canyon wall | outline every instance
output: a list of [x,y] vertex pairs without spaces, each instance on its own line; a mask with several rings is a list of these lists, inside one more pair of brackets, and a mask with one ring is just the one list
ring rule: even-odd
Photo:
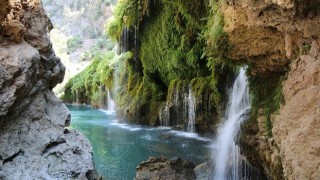
[[44,11],[40,0],[0,0],[0,96],[0,179],[94,179],[95,174],[91,146],[84,136],[77,132],[66,128],[70,125],[70,115],[67,109],[55,95],[51,90],[54,87],[63,80],[65,68],[61,63],[59,58],[55,56],[48,34],[49,29],[51,24]]
[[284,176],[288,179],[320,179],[320,130],[319,132],[320,124],[320,63],[319,38],[312,40],[311,49],[309,53],[298,58],[292,63],[288,78],[284,83],[283,90],[285,103],[281,108],[279,114],[275,118],[273,124],[273,132],[274,138],[280,150],[280,154],[282,158],[284,171]]
[[[227,34],[232,48],[228,55],[232,60],[249,64],[251,78],[259,81],[260,86],[253,80],[250,86],[253,92],[262,91],[270,97],[253,97],[253,103],[257,98],[261,102],[252,104],[256,110],[253,118],[245,123],[243,136],[244,146],[244,152],[251,163],[263,168],[270,179],[320,179],[319,166],[320,160],[319,152],[320,146],[319,135],[319,73],[320,69],[319,58],[320,16],[320,1],[268,0],[246,0],[237,1],[229,0],[221,4],[221,10],[224,16],[224,30]],[[261,84],[265,84],[265,90],[257,89],[257,86],[262,87]],[[272,80],[275,76],[282,77],[276,80]],[[277,94],[283,97],[278,99]]]
[[[102,88],[116,89],[113,96],[118,104],[118,114],[122,120],[131,123],[154,125],[163,125],[168,118],[169,124],[186,130],[187,125],[184,98],[190,89],[195,94],[196,114],[195,122],[196,132],[214,131],[223,113],[227,88],[237,72],[239,65],[249,66],[247,72],[252,100],[252,107],[250,117],[243,125],[240,141],[242,153],[252,165],[263,170],[270,179],[319,179],[319,135],[318,131],[319,121],[319,47],[320,25],[320,2],[313,0],[308,1],[294,0],[228,0],[224,1],[208,0],[191,1],[187,0],[176,1],[162,0],[136,0],[134,1],[119,1],[115,13],[115,17],[107,27],[109,36],[120,44],[119,52],[124,53],[128,51],[130,55],[117,61],[112,60],[113,64],[122,63],[118,66],[107,66],[108,77],[99,79],[106,79],[115,76],[117,88],[110,85],[109,81],[101,80],[94,81],[91,92],[98,92],[97,84]],[[77,97],[87,90],[88,85],[71,82],[65,93],[71,97]],[[182,113],[185,117],[177,117],[177,111]],[[101,68],[90,68],[87,73]],[[122,73],[117,73],[119,66]],[[179,103],[175,103],[176,98]]]

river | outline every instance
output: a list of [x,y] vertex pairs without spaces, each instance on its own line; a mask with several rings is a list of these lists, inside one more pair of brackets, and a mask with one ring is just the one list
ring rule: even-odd
[[67,106],[71,112],[71,128],[82,132],[89,140],[93,148],[93,152],[95,165],[99,173],[105,178],[109,180],[124,180],[133,179],[135,175],[135,169],[142,161],[146,160],[151,156],[160,156],[162,155],[170,158],[179,157],[183,159],[192,161],[196,165],[206,161],[210,159],[211,151],[211,141],[207,138],[198,136],[197,134],[178,131],[168,127],[157,127],[159,128],[122,124],[117,123],[116,117],[114,113],[110,111],[106,111],[92,108],[88,106],[81,106],[67,105]]

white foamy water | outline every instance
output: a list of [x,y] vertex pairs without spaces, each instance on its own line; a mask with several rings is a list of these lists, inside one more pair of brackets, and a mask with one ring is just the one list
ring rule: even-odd
[[116,115],[116,112],[111,110],[98,109],[107,115]]
[[122,128],[123,129],[125,129],[131,131],[138,131],[143,129],[143,128],[138,126],[134,126],[126,124],[114,122],[109,124],[115,126]]
[[150,134],[146,134],[148,135],[142,136],[142,138],[147,140],[150,141],[153,139],[151,135]]
[[177,136],[184,137],[188,138],[195,139],[202,141],[212,141],[209,138],[201,137],[196,133],[193,133],[182,131],[181,131],[172,130],[168,132],[171,133]]
[[113,123],[108,123],[113,126],[114,126],[131,131],[147,130],[148,131],[164,131],[167,133],[172,134],[175,136],[177,136],[191,139],[195,139],[200,141],[204,141],[208,142],[212,140],[211,139],[199,136],[197,133],[192,133],[183,131],[171,130],[173,128],[163,126],[154,128],[138,126],[139,125],[131,125],[123,123],[118,123],[117,120],[115,120],[111,122]]
[[152,128],[148,128],[145,130],[151,130],[149,131],[156,130],[168,130],[172,129],[172,127],[166,126],[160,126],[158,127]]
[[213,180],[235,180],[239,179],[240,163],[240,158],[239,147],[235,144],[237,134],[238,134],[240,126],[244,119],[246,114],[250,108],[250,102],[248,86],[247,82],[247,78],[245,75],[245,69],[241,68],[240,72],[235,81],[231,91],[229,94],[229,100],[223,124],[218,128],[218,132],[217,137],[213,151],[212,159],[215,167],[213,175]]

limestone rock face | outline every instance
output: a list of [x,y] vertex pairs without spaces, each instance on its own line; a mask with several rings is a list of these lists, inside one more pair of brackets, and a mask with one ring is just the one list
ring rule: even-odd
[[51,90],[56,84],[62,81],[64,74],[65,68],[61,63],[59,58],[55,56],[48,35],[48,25],[50,21],[45,14],[40,0],[24,0],[20,1],[16,0],[0,0],[0,179],[16,180],[17,179],[93,179],[94,169],[92,157],[92,149],[88,141],[79,133],[75,131],[66,129],[70,122],[70,115],[67,109],[55,95]]
[[282,0],[228,0],[222,6],[221,11],[224,17],[224,29],[228,36],[230,45],[233,47],[229,55],[231,59],[248,63],[254,67],[251,73],[254,75],[259,74],[267,74],[271,72],[283,72],[292,61],[297,58],[306,45],[311,43],[310,38],[316,37],[320,37],[320,2],[316,0],[304,1]]
[[272,137],[267,137],[266,123],[263,106],[255,120],[245,125],[244,130],[246,136],[243,141],[250,147],[244,148],[245,154],[252,163],[265,170],[270,179],[319,179],[320,165],[319,152],[320,146],[319,135],[319,68],[320,8],[320,1],[316,0],[303,1],[293,0],[228,0],[220,4],[221,10],[224,17],[224,30],[228,36],[229,42],[232,48],[228,56],[235,61],[250,64],[250,70],[251,76],[267,77],[288,72],[288,78],[283,85],[284,103],[278,113],[271,115],[270,120],[273,124]]
[[299,58],[291,65],[291,70],[287,79],[284,83],[284,90],[285,105],[281,108],[280,115],[275,118],[273,132],[275,140],[279,147],[282,158],[285,177],[289,179],[320,179],[320,114],[320,56],[319,41],[313,41],[310,53]]
[[146,161],[142,162],[137,168],[137,171],[135,179],[138,180],[143,180],[147,179],[154,180],[191,180],[195,179],[194,168],[195,168],[194,164],[188,161],[180,160],[182,159],[178,158],[174,160],[170,160],[164,157],[154,158],[156,157],[151,157]]

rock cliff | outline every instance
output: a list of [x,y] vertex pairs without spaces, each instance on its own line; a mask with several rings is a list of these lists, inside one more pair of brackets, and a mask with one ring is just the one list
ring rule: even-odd
[[[315,0],[306,1],[288,0],[243,0],[237,1],[229,0],[220,5],[224,18],[224,31],[228,34],[229,43],[233,47],[228,56],[235,61],[249,64],[251,77],[260,79],[260,84],[265,84],[264,88],[268,90],[264,93],[269,93],[264,104],[258,105],[254,120],[248,121],[244,127],[244,141],[249,147],[244,147],[244,152],[252,163],[262,167],[271,179],[319,179],[320,173],[319,164],[320,160],[319,151],[320,147],[319,140],[319,72],[320,68],[319,59],[320,13],[320,2]],[[277,97],[272,93],[278,86],[283,98],[281,108],[271,108],[267,106],[275,106]],[[276,81],[271,82],[274,76],[287,78],[279,87]],[[251,89],[255,89],[255,84],[251,84]]]
[[311,47],[311,51],[306,55],[300,57],[293,62],[291,68],[288,78],[284,83],[284,90],[283,88],[285,102],[280,111],[279,115],[275,117],[274,124],[273,133],[275,141],[279,147],[283,163],[284,175],[287,179],[320,179],[320,130],[319,132],[320,124],[320,63],[319,40],[313,40]]
[[234,60],[240,60],[253,65],[254,69],[253,74],[259,74],[282,71],[295,59],[310,45],[312,38],[319,37],[320,20],[319,11],[319,1],[313,1],[275,0],[247,0],[241,0],[239,1],[229,0],[221,7],[224,17],[224,31],[228,34],[229,42],[233,47],[228,56]]
[[70,115],[66,107],[55,96],[51,89],[63,80],[65,68],[61,63],[59,58],[55,56],[52,46],[48,36],[50,21],[45,14],[40,0],[9,0],[0,0],[0,119],[0,179],[87,179],[94,179],[94,167],[92,157],[92,149],[88,141],[80,133],[65,128],[70,125]]

